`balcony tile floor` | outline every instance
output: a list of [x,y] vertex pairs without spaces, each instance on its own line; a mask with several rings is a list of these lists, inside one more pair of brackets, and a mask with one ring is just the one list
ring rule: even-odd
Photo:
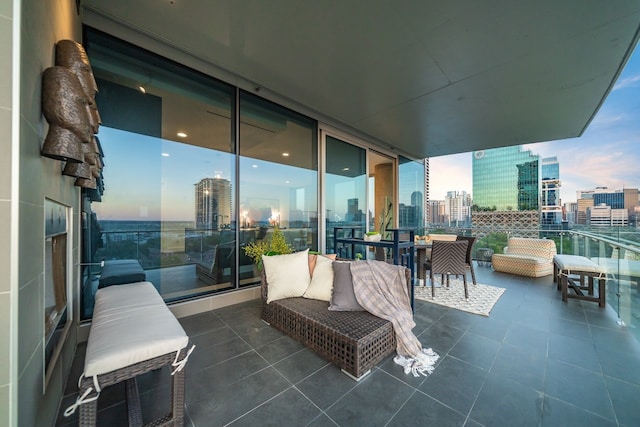
[[[478,282],[507,288],[489,317],[478,316],[416,300],[414,331],[425,346],[432,347],[442,356],[435,371],[429,378],[408,376],[389,357],[360,382],[355,382],[311,351],[260,321],[260,304],[258,300],[179,319],[197,347],[186,367],[186,426],[336,426],[597,426],[640,426],[640,345],[630,330],[617,325],[615,313],[610,307],[599,309],[596,303],[574,300],[563,303],[550,277],[532,279],[493,272],[490,268],[477,267]],[[165,369],[141,376],[139,383],[145,423],[162,414],[169,406],[169,375]],[[103,391],[99,401],[98,426],[126,425],[126,406],[123,385],[117,385]],[[84,348],[80,345],[61,407],[66,408],[76,397],[78,375],[82,369]],[[57,426],[77,424],[77,414],[69,418],[58,417]]]

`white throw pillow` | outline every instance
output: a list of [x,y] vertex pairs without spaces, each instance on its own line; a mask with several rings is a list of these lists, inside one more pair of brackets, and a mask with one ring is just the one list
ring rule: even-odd
[[308,256],[308,248],[304,251],[298,252],[292,254],[268,256],[262,256],[268,287],[267,304],[275,300],[293,297],[300,297],[304,294],[308,287],[311,279],[309,271]]
[[330,302],[333,288],[334,273],[333,270],[333,260],[324,256],[317,256],[316,264],[310,284],[303,296],[306,298],[315,299]]

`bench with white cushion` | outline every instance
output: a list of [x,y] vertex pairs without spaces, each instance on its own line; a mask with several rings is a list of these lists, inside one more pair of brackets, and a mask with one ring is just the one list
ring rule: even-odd
[[94,314],[87,345],[84,369],[79,382],[79,396],[75,404],[65,411],[66,416],[72,414],[79,405],[80,426],[94,426],[96,422],[97,400],[103,387],[126,381],[127,399],[129,410],[129,425],[142,425],[136,381],[138,375],[169,365],[172,367],[172,408],[170,413],[150,424],[183,426],[184,408],[184,373],[183,368],[193,347],[187,351],[189,338],[180,324],[168,308],[154,286],[149,282],[139,282],[99,289],[95,298]]
[[[605,307],[606,301],[606,293],[605,289],[606,277],[605,269],[591,260],[585,257],[574,255],[554,255],[554,279],[558,284],[558,289],[562,291],[562,300],[566,302],[568,298],[573,298],[591,301],[598,302],[600,307]],[[594,279],[598,279],[598,295],[594,294]],[[568,289],[574,290],[575,294],[569,294]]]

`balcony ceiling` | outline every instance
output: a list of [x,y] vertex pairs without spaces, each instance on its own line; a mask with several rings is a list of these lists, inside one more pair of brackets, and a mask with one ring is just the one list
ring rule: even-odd
[[346,125],[385,147],[392,147],[419,158],[465,152],[478,149],[576,137],[584,131],[610,90],[637,42],[640,22],[640,0],[614,1],[591,0],[569,1],[458,0],[358,1],[333,0],[313,1],[285,0],[281,1],[83,0],[85,17],[103,22],[115,21],[227,71],[288,101],[289,106],[304,105],[320,119]]

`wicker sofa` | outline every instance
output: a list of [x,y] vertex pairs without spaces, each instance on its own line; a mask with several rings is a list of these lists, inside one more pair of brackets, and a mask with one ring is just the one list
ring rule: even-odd
[[556,246],[554,241],[547,239],[525,238],[514,238],[508,239],[508,245],[505,249],[503,254],[493,254],[491,259],[494,270],[496,271],[531,277],[542,277],[553,273],[553,258],[556,253]]
[[[263,268],[262,273],[262,320],[304,345],[340,368],[344,372],[356,380],[360,380],[377,364],[396,350],[396,341],[392,324],[365,311],[328,311],[329,302],[300,297],[280,299],[267,304],[268,285],[265,273]],[[411,287],[410,270],[405,269],[408,287]]]

